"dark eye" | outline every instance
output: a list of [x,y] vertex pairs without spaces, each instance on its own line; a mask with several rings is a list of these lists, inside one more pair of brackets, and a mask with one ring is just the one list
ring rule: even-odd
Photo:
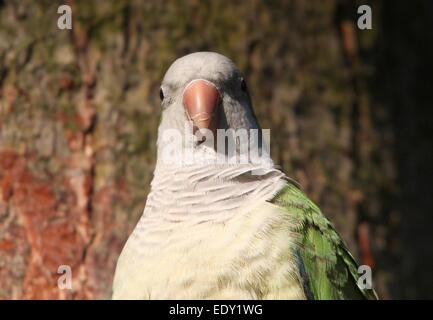
[[241,81],[241,89],[245,92],[247,91],[247,87],[246,82],[243,78]]
[[163,101],[164,99],[164,93],[162,88],[160,88],[159,92],[160,100]]

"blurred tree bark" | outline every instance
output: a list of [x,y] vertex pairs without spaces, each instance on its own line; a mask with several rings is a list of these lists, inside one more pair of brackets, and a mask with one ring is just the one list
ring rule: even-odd
[[[254,0],[237,3],[230,1],[64,1],[72,6],[73,30],[57,29],[57,7],[64,2],[2,0],[0,4],[0,298],[109,298],[115,263],[125,241],[141,214],[154,167],[156,134],[159,118],[158,88],[163,74],[173,60],[187,53],[202,50],[216,51],[231,57],[246,74],[255,108],[262,127],[272,129],[271,149],[275,162],[301,183],[308,194],[334,223],[354,254],[364,263],[372,265],[376,288],[382,297],[431,297],[431,291],[415,289],[422,279],[411,287],[410,293],[391,285],[402,269],[394,264],[406,252],[398,246],[399,224],[404,203],[395,204],[397,169],[406,160],[397,158],[394,150],[396,135],[393,121],[389,106],[393,88],[390,83],[383,99],[371,87],[371,82],[382,88],[378,75],[381,54],[393,54],[396,63],[402,60],[386,46],[378,46],[377,41],[387,42],[387,5],[373,4],[374,22],[372,31],[356,30],[356,1],[304,1],[298,0],[264,1]],[[72,290],[59,290],[57,285],[59,265],[71,265],[73,284]],[[394,77],[404,77],[404,70],[398,69]],[[418,268],[414,261],[405,274]],[[432,260],[433,252],[424,253]]]

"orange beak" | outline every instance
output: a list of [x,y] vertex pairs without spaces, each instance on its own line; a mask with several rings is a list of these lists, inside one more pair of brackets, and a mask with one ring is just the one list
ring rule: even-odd
[[186,112],[189,118],[194,124],[194,134],[197,129],[208,129],[212,131],[216,131],[217,121],[217,109],[221,99],[219,92],[215,85],[207,80],[199,79],[190,82],[185,89],[183,95],[183,104]]

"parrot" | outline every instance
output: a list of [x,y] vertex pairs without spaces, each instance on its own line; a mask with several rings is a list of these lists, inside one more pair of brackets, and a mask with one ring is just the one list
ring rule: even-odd
[[263,300],[267,299],[302,300],[378,299],[375,289],[358,284],[358,265],[332,224],[302,190],[301,186],[282,172],[274,163],[266,150],[266,142],[256,144],[264,156],[258,161],[246,157],[241,161],[227,161],[226,150],[216,147],[231,138],[236,154],[248,141],[239,136],[221,135],[217,132],[246,132],[249,138],[254,130],[261,132],[244,76],[232,61],[224,55],[213,52],[194,52],[186,55],[174,61],[165,73],[159,92],[161,103],[161,117],[158,129],[155,167],[143,214],[126,242],[118,259],[112,285],[112,299],[158,299]]

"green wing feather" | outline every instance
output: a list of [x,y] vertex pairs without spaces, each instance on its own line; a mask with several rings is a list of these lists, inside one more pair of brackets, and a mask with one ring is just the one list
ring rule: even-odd
[[377,299],[377,296],[373,289],[363,289],[357,286],[357,282],[360,275],[357,272],[358,266],[351,254],[350,254],[343,241],[331,224],[316,205],[300,190],[289,182],[274,198],[271,202],[286,209],[290,215],[291,213],[300,223],[297,231],[301,236],[301,242],[299,254],[304,275],[307,279],[303,286],[309,291],[308,296],[314,299]]

